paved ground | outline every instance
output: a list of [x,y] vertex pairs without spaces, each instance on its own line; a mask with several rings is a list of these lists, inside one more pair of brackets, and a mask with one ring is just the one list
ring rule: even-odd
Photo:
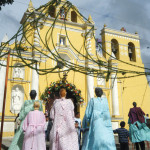
[[[2,150],[8,150],[9,147],[12,140],[11,136],[10,138],[3,138],[2,145]],[[119,150],[119,147],[118,138],[119,137],[115,136],[116,146],[117,146],[117,150]],[[136,148],[132,149],[133,146],[130,142],[129,148],[130,146],[130,150],[136,150],[134,149]],[[149,150],[150,150],[150,147],[149,149],[147,148],[147,144],[145,142],[146,150]],[[49,146],[49,142],[47,142],[46,146],[47,144],[47,150],[49,149],[48,146]],[[150,146],[150,141],[149,144]]]
[[11,144],[12,138],[3,138],[2,143],[2,150],[7,150],[10,144]]
[[[9,147],[11,143],[12,139],[12,137],[8,138],[3,138],[2,145],[2,149],[0,150],[8,150]],[[49,142],[46,143],[47,147],[47,150],[49,150]]]

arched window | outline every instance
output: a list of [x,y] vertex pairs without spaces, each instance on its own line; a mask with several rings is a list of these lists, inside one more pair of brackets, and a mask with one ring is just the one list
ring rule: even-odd
[[73,22],[77,22],[77,13],[74,11],[72,11],[71,14],[71,21]]
[[136,60],[135,47],[133,43],[131,42],[129,42],[128,45],[128,51],[129,59],[130,61],[134,61],[135,63]]
[[17,63],[14,65],[13,72],[13,78],[17,78],[24,79],[25,70],[24,67],[20,67],[23,65],[21,63]]
[[119,45],[117,40],[116,39],[112,39],[111,41],[111,45],[112,55],[113,56],[118,59],[119,59]]
[[66,19],[66,10],[63,6],[60,10],[60,19]]
[[54,6],[50,6],[49,9],[49,15],[54,18],[55,16],[55,12],[56,10]]
[[22,86],[23,85],[16,85],[12,87],[11,98],[11,112],[15,114],[19,113],[22,105],[24,101],[24,90]]

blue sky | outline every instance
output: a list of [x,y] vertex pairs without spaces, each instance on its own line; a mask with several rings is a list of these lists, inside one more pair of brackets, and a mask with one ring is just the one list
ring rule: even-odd
[[[121,27],[125,27],[127,31],[133,33],[137,32],[140,36],[141,40],[141,51],[142,59],[145,65],[145,66],[150,68],[150,48],[146,48],[150,46],[150,8],[150,0],[146,0],[142,1],[138,0],[79,0],[70,0],[74,5],[78,7],[79,11],[86,17],[88,18],[88,15],[91,14],[97,28],[96,35],[100,37],[100,31],[103,27],[104,24],[107,24],[107,27],[119,30]],[[27,9],[28,8],[29,0],[14,0],[15,2],[11,5],[7,5],[1,9],[0,13],[0,42],[5,34],[6,32],[8,36],[10,39],[17,31],[20,25],[20,21],[24,13]],[[41,5],[46,3],[50,0],[32,0],[34,7],[37,8]]]

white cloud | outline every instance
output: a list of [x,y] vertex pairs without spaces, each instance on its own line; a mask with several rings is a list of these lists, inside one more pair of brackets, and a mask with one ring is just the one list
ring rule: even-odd
[[[100,31],[105,23],[106,23],[108,27],[120,30],[119,29],[124,26],[128,32],[134,33],[136,31],[138,32],[141,38],[141,49],[142,59],[144,60],[145,64],[150,62],[149,56],[150,54],[150,49],[148,51],[147,49],[148,45],[150,47],[150,32],[149,28],[150,22],[150,1],[148,0],[141,1],[135,0],[79,0],[70,0],[74,5],[78,7],[80,12],[81,12],[87,19],[89,14],[91,14],[97,28],[97,36],[99,35]],[[1,9],[0,13],[0,23],[1,21],[0,28],[0,41],[1,41],[5,33],[7,33],[9,37],[12,37],[17,31],[20,25],[19,23],[22,17],[28,6],[29,0],[15,0],[15,2],[11,5],[7,5]],[[46,3],[50,0],[32,0],[34,7],[37,8],[41,5]]]

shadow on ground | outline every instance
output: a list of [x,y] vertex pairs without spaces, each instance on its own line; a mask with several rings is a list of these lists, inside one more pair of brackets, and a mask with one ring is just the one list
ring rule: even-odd
[[2,148],[1,146],[2,150],[8,150],[9,147],[6,146],[2,144]]

